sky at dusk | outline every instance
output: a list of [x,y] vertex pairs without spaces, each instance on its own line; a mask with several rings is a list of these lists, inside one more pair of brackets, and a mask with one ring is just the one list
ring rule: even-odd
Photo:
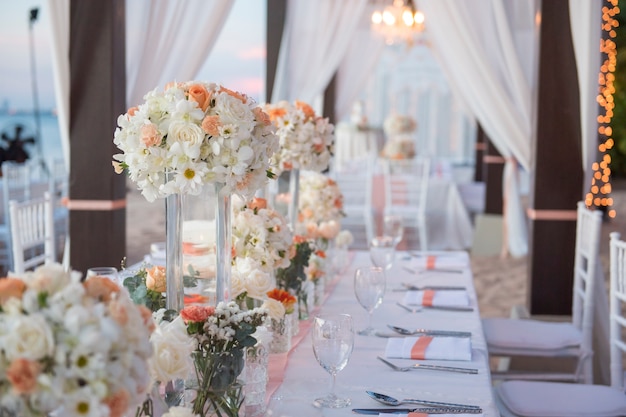
[[[34,100],[32,86],[29,35],[29,10],[36,7],[40,9],[38,18],[33,27],[34,51],[39,103],[41,109],[50,109],[54,107],[54,90],[52,72],[49,17],[46,2],[33,0],[0,0],[0,109],[7,105],[12,109],[32,109]],[[235,0],[233,8],[211,55],[195,79],[221,83],[231,89],[242,91],[259,101],[264,98],[265,60],[265,0]]]

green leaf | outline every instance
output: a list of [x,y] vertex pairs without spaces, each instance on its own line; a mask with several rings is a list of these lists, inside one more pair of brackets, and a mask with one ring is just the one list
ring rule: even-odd
[[39,308],[43,308],[47,306],[48,292],[45,291],[43,292],[38,293],[37,299]]

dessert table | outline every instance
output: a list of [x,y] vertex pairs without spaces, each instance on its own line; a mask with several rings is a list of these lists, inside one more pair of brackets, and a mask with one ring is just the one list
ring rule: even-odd
[[[374,311],[372,324],[381,334],[399,336],[387,328],[388,324],[411,328],[420,328],[471,332],[471,360],[424,360],[419,363],[478,369],[478,374],[466,374],[429,370],[415,370],[397,373],[376,358],[384,355],[388,337],[355,335],[354,351],[347,366],[337,374],[335,393],[352,399],[350,408],[336,409],[322,409],[313,405],[314,399],[327,394],[330,375],[319,365],[314,356],[309,332],[310,320],[301,322],[300,342],[287,354],[270,355],[270,381],[268,385],[268,416],[350,416],[352,408],[376,408],[385,407],[366,396],[366,390],[383,393],[400,399],[409,398],[481,406],[485,417],[500,416],[492,395],[488,358],[467,252],[428,252],[437,255],[437,259],[464,263],[460,273],[429,270],[418,273],[412,272],[426,257],[422,254],[412,257],[406,252],[397,252],[395,264],[387,274],[387,287],[382,304]],[[428,309],[413,314],[396,305],[408,294],[400,290],[403,283],[426,285],[464,286],[473,311],[451,311]],[[326,302],[312,313],[347,313],[353,316],[355,330],[363,329],[367,323],[367,312],[358,304],[353,291],[353,277],[356,267],[372,265],[366,251],[353,252],[350,264],[332,280]],[[416,360],[395,358],[389,360],[399,365],[411,365]]]

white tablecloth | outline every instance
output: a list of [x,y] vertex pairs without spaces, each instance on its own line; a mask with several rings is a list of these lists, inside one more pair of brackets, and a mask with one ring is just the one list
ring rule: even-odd
[[[352,404],[349,408],[336,410],[315,408],[312,404],[313,400],[328,393],[330,375],[317,363],[312,350],[309,334],[292,351],[289,356],[283,382],[270,399],[267,415],[284,417],[343,416],[351,415],[351,408],[365,408],[384,407],[365,395],[366,389],[391,395],[397,398],[411,398],[478,405],[482,407],[485,417],[499,416],[492,394],[487,352],[476,302],[476,296],[469,267],[462,274],[428,273],[414,275],[402,268],[402,264],[408,265],[408,261],[398,259],[388,277],[387,291],[382,305],[373,313],[373,325],[382,331],[390,332],[385,325],[392,324],[410,328],[423,328],[468,331],[472,332],[472,361],[425,361],[437,365],[476,368],[480,371],[476,375],[424,370],[404,372],[395,372],[375,358],[384,355],[387,339],[374,336],[356,336],[354,351],[346,368],[337,375],[336,394],[351,397]],[[401,282],[412,282],[416,284],[463,285],[467,288],[471,305],[477,308],[472,312],[459,312],[428,310],[418,313],[407,312],[396,305],[404,296],[404,292],[392,291],[401,287]],[[321,309],[326,313],[347,313],[353,316],[356,330],[364,328],[367,322],[367,312],[357,303],[353,290],[353,274],[356,267],[371,265],[367,252],[357,252],[354,260],[340,278],[333,292]],[[392,359],[397,364],[411,364],[415,361],[404,359]],[[457,252],[459,256],[468,257],[466,252]]]

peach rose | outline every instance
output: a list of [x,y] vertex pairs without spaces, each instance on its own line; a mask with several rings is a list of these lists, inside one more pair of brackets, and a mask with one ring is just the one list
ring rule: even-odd
[[152,315],[152,311],[145,306],[143,305],[137,305],[137,307],[142,318],[142,320],[144,324],[152,334],[156,328],[156,324],[154,320]]
[[147,269],[146,282],[146,287],[153,291],[162,293],[166,291],[166,272],[165,267],[161,266],[154,266],[154,267]]
[[296,108],[302,111],[307,119],[312,119],[316,117],[315,112],[312,107],[308,104],[304,102],[296,100],[294,104]]
[[240,100],[244,105],[247,101],[247,97],[244,95],[238,92],[229,89],[222,86],[220,86],[220,92],[223,92],[231,96]]
[[320,232],[316,223],[312,222],[308,222],[306,225],[306,229],[307,235],[308,236],[312,238],[316,238],[319,236]]
[[293,259],[296,255],[296,245],[291,245],[289,248],[289,259]]
[[138,107],[136,106],[129,108],[127,112],[128,116],[130,117],[134,116],[137,111],[138,111]]
[[35,390],[37,383],[37,378],[41,369],[39,363],[23,358],[14,359],[6,371],[7,378],[11,384],[14,391],[19,394],[27,394],[31,393]]
[[148,147],[158,146],[162,143],[162,138],[158,130],[154,124],[150,123],[142,126],[141,131],[141,140],[144,145]]
[[0,305],[4,304],[7,301],[11,298],[20,298],[26,289],[26,284],[22,280],[14,278],[4,278],[0,280]]
[[254,210],[258,210],[267,208],[267,200],[263,198],[256,197],[247,204],[247,205],[250,209]]
[[203,131],[212,136],[217,136],[219,133],[219,129],[222,125],[221,121],[219,116],[215,115],[216,116],[207,116],[203,119],[202,123],[202,127]]
[[100,276],[92,276],[87,279],[82,283],[88,296],[92,297],[104,302],[109,302],[112,298],[112,294],[117,294],[120,290],[119,286],[114,282],[108,278]]
[[306,242],[307,238],[301,235],[295,235],[293,238],[293,243],[298,244],[300,244]]
[[129,405],[130,395],[126,390],[122,389],[117,391],[113,394],[107,397],[103,400],[103,404],[109,408],[110,412],[109,417],[122,417],[127,410]]
[[188,94],[189,100],[194,101],[198,103],[198,107],[205,111],[206,111],[210,104],[211,99],[213,95],[206,89],[204,85],[200,84],[194,84],[189,87]]
[[267,126],[271,124],[271,120],[269,115],[263,111],[264,110],[259,107],[255,107],[253,110],[253,114],[254,114],[257,121],[262,124]]
[[210,316],[214,314],[214,307],[208,306],[204,306],[192,305],[186,307],[180,312],[180,316],[182,317],[185,322],[204,322]]
[[120,162],[114,161],[112,161],[112,165],[116,174],[121,174],[124,170]]
[[270,108],[267,113],[271,121],[275,121],[277,119],[284,116],[286,114],[286,110],[282,108]]

